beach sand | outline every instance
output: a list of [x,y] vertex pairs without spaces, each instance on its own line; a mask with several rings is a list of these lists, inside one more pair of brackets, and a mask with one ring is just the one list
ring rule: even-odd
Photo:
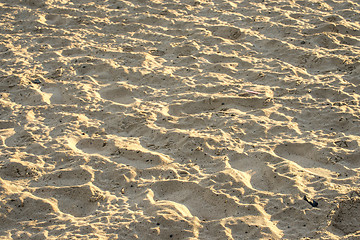
[[360,239],[360,132],[359,89],[360,79],[360,4],[354,0],[231,0],[133,0],[0,0],[0,7],[0,239]]

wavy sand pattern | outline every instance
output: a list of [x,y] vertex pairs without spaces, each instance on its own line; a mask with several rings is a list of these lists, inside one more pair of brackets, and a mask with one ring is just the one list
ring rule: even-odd
[[360,239],[360,149],[359,75],[360,71],[360,4],[354,0],[173,0],[104,0],[0,0],[0,64],[0,239],[7,239],[331,239]]

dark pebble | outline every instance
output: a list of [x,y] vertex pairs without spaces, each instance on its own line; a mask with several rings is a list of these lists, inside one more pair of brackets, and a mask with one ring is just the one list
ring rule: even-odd
[[38,79],[36,79],[31,82],[35,84],[40,84],[42,82]]
[[313,207],[318,207],[318,202],[314,200],[311,200],[307,199],[306,194],[303,199],[307,202]]

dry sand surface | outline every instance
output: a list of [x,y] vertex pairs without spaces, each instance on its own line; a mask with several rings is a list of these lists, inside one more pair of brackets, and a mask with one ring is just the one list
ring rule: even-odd
[[267,239],[360,239],[360,107],[360,3],[355,0],[116,0],[0,0],[0,218],[0,239]]

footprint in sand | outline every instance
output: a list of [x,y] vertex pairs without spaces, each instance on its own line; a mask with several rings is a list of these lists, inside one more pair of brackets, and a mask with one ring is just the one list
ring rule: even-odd
[[172,201],[184,205],[193,216],[197,216],[199,219],[206,220],[213,220],[230,217],[231,216],[240,216],[244,214],[256,215],[260,214],[257,208],[253,205],[241,204],[237,203],[231,198],[224,194],[220,194],[216,193],[210,189],[205,188],[194,182],[186,182],[175,180],[171,180],[169,181],[159,181],[153,184],[151,188],[154,192],[155,196],[159,199]]
[[[347,235],[353,233],[357,232],[360,228],[360,217],[359,213],[360,209],[360,201],[359,197],[354,199],[350,199],[346,200],[340,202],[336,209],[331,221],[331,226],[335,227],[335,228],[340,230]],[[358,192],[357,195],[359,195]]]
[[32,184],[35,186],[37,186],[39,182],[43,185],[43,182],[46,182],[46,185],[52,186],[56,186],[60,187],[65,186],[73,186],[85,184],[91,181],[93,177],[93,173],[85,168],[79,167],[80,168],[70,169],[63,169],[48,173],[41,176],[37,181]]
[[239,39],[243,34],[239,28],[227,26],[223,26],[219,25],[220,26],[213,26],[209,27],[209,29],[213,34],[213,35],[221,37],[226,39],[235,40]]
[[176,104],[170,105],[169,110],[170,115],[179,115],[183,113],[188,114],[199,114],[205,112],[212,112],[230,108],[238,109],[243,111],[247,111],[265,108],[272,105],[272,104],[268,99],[255,97],[221,97],[217,98],[207,98],[199,100],[195,100],[182,104]]
[[136,101],[135,94],[135,86],[128,85],[122,84],[113,84],[108,86],[101,89],[100,92],[101,97],[108,100],[121,104],[125,104],[125,105],[134,103]]
[[105,198],[102,191],[90,183],[86,185],[73,186],[53,187],[40,187],[35,190],[34,195],[38,196],[42,198],[54,198],[57,200],[57,204],[58,208],[61,212],[69,214],[75,217],[84,217],[92,214],[98,207],[98,203],[104,200]]
[[298,192],[297,184],[295,180],[282,174],[279,170],[280,165],[284,162],[282,159],[278,157],[265,152],[257,152],[259,153],[239,154],[234,154],[229,156],[230,160],[229,164],[235,169],[249,176],[251,186],[257,190],[264,191],[280,193],[294,193]]
[[[16,220],[15,224],[19,225],[20,220],[28,221],[34,219],[41,221],[45,219],[53,218],[54,214],[58,211],[57,207],[51,202],[45,199],[41,199],[27,192],[20,194],[14,194],[9,198],[4,199],[0,203],[0,208],[2,225],[2,229],[6,226],[6,222],[12,221],[12,219]],[[4,214],[5,209],[12,209]]]
[[96,139],[88,138],[79,140],[75,147],[85,153],[92,154],[99,154],[106,157],[115,162],[124,164],[132,166],[138,169],[143,169],[150,168],[155,166],[164,165],[171,163],[172,159],[164,154],[148,150],[136,143],[128,144],[110,140]]
[[314,144],[310,143],[287,143],[281,144],[275,147],[274,151],[278,156],[293,162],[308,171],[317,176],[334,178],[338,177],[338,173],[339,173],[345,176],[353,175],[353,171],[344,167],[343,165],[337,164],[333,161],[331,161],[332,158],[329,153],[331,151],[322,150],[318,149]]

